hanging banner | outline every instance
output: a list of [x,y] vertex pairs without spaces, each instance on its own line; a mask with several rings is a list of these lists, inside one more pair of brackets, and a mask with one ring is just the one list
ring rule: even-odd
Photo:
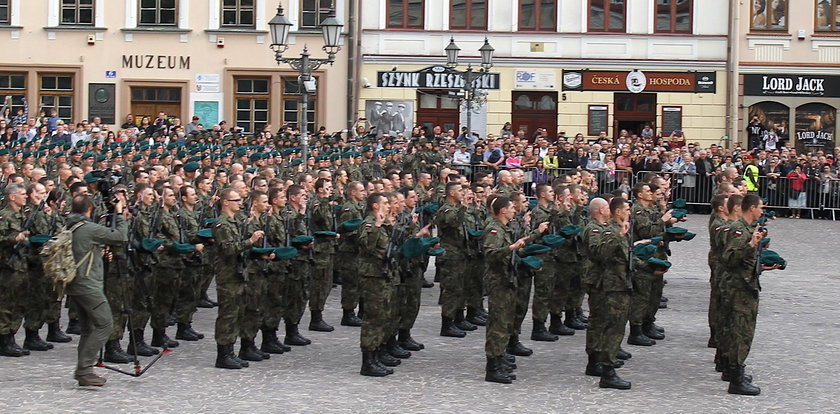
[[[457,71],[441,66],[432,66],[415,72],[393,71],[380,71],[377,75],[377,87],[384,88],[406,88],[429,89],[463,89],[466,84],[464,72]],[[472,82],[477,89],[494,90],[500,89],[500,73],[482,73],[478,71],[474,71],[472,76],[476,78]]]
[[716,73],[712,72],[653,72],[631,71],[599,71],[577,70],[563,70],[563,91],[611,91],[620,92],[629,91],[634,93],[647,92],[676,92],[699,93],[716,93]]

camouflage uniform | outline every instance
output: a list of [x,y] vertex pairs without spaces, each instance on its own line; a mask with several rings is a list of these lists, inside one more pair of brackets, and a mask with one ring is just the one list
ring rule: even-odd
[[[582,274],[588,270],[579,268],[572,276],[569,285],[569,292],[567,296],[567,300],[565,306],[567,310],[580,308],[582,305],[584,297],[584,291],[582,283]],[[570,216],[570,222],[575,225],[583,226],[587,223],[586,215],[586,211],[583,206],[576,206]]]
[[[464,285],[465,300],[468,311],[474,311],[483,308],[483,297],[485,293],[484,282],[484,273],[479,271],[471,271],[466,274]],[[484,265],[484,257],[481,239],[470,236],[468,241],[467,252],[468,260],[467,269],[482,269]],[[481,230],[486,220],[486,209],[473,206],[467,207],[465,216],[467,228],[471,230]]]
[[725,220],[719,216],[715,211],[710,215],[708,226],[710,238],[710,250],[708,256],[708,263],[710,270],[710,294],[708,314],[708,321],[710,329],[710,336],[712,340],[716,342],[719,323],[720,292],[717,283],[718,276],[719,272],[717,267],[722,255],[720,240]]
[[[289,261],[272,261],[269,265],[269,274],[266,279],[266,285],[265,294],[260,307],[262,311],[262,327],[274,331],[278,329],[280,322],[283,317],[285,304],[283,298],[285,283],[288,273]],[[274,212],[269,219],[269,231],[265,236],[268,240],[268,245],[278,247],[288,245],[284,213],[282,210]]]
[[[239,334],[242,339],[253,341],[257,333],[262,326],[262,311],[261,306],[264,302],[264,299],[267,288],[267,279],[269,270],[268,263],[260,258],[246,252],[247,259],[246,264],[246,272],[248,276],[245,284],[244,293],[244,302],[241,309],[242,313],[240,317],[240,330]],[[268,217],[264,215],[257,219],[251,219],[245,227],[246,231],[243,237],[248,237],[255,232],[265,229]],[[267,238],[262,241],[267,242]]]
[[[551,297],[554,292],[556,279],[559,266],[556,258],[557,256],[555,249],[545,257],[542,270],[534,274],[534,295],[532,309],[532,317],[535,321],[543,325],[548,317]],[[554,234],[555,222],[555,218],[558,213],[557,209],[551,205],[545,206],[538,205],[532,212],[531,227],[535,230],[541,223],[546,222],[550,223],[548,234]],[[539,238],[536,242],[540,242]]]
[[[52,294],[52,285],[45,279],[41,259],[38,255],[39,250],[32,247],[27,252],[26,257],[29,279],[29,285],[24,325],[24,329],[38,331],[48,320],[48,312],[55,301]],[[30,235],[50,233],[50,221],[46,213],[35,205],[28,204],[23,210],[26,216],[35,214],[30,230]]]
[[[179,286],[178,298],[176,304],[177,323],[187,325],[191,324],[193,316],[196,311],[198,301],[201,295],[202,279],[206,273],[209,273],[209,259],[206,251],[202,253],[195,253],[185,258],[186,266],[181,273],[181,282]],[[184,231],[187,243],[195,244],[204,243],[196,236],[201,227],[197,211],[181,207],[178,212],[181,216],[180,222],[184,225]]]
[[[310,297],[309,306],[312,311],[323,311],[328,296],[332,287],[335,239],[330,237],[322,237],[316,236],[315,240],[314,265],[312,271],[312,280],[310,286]],[[316,198],[311,211],[311,232],[324,231],[336,231],[333,210],[330,200],[322,198]]]
[[485,229],[483,241],[483,251],[485,259],[485,264],[483,269],[488,295],[488,316],[486,328],[485,355],[489,358],[501,357],[505,351],[514,328],[514,317],[516,278],[511,276],[514,271],[511,267],[512,252],[508,247],[515,242],[512,228],[503,224],[494,218],[490,218]]
[[212,232],[217,248],[213,257],[215,266],[218,272],[216,285],[219,304],[218,313],[215,325],[215,337],[218,345],[230,345],[235,342],[240,330],[242,310],[244,303],[247,274],[244,268],[240,266],[240,253],[252,247],[250,240],[242,237],[238,223],[226,214],[222,214],[214,226]]
[[603,364],[608,367],[615,367],[617,363],[616,356],[625,332],[625,327],[627,323],[632,285],[627,269],[627,261],[629,257],[629,247],[627,236],[620,236],[621,226],[616,222],[597,223],[593,221],[583,230],[583,241],[585,248],[585,255],[590,263],[583,283],[588,288],[590,314],[586,340],[586,350],[594,362]]
[[435,222],[437,226],[441,247],[446,250],[446,254],[436,258],[436,265],[440,270],[442,316],[446,319],[454,320],[458,314],[465,307],[464,284],[467,260],[465,249],[465,207],[445,202],[439,209]]
[[[339,266],[339,272],[342,277],[341,300],[342,307],[345,311],[349,310],[353,310],[359,305],[360,297],[359,285],[360,281],[360,270],[357,264],[359,254],[358,239],[358,229],[357,231],[342,234],[339,244],[337,259]],[[349,200],[343,205],[341,214],[339,219],[339,223],[354,219],[359,219],[363,218],[364,204]]]
[[25,293],[28,285],[27,276],[28,268],[24,250],[19,254],[13,253],[13,248],[17,243],[14,238],[22,231],[26,216],[22,209],[16,212],[8,205],[0,211],[0,250],[3,256],[0,262],[0,307],[0,335],[15,334],[20,328],[26,307],[27,296]]
[[[575,235],[568,239],[562,246],[557,249],[556,260],[558,262],[554,288],[552,294],[550,304],[550,312],[552,316],[552,325],[555,325],[555,319],[559,321],[564,310],[568,310],[573,314],[575,306],[568,307],[574,303],[572,299],[573,292],[572,285],[573,280],[577,278],[579,281],[580,276],[583,271],[583,261],[581,255],[581,247],[580,235]],[[564,226],[572,224],[572,211],[561,208],[555,217],[554,226],[558,229]]]
[[[300,249],[299,253],[292,260],[290,271],[286,278],[284,297],[285,304],[284,319],[287,324],[298,324],[305,310],[308,299],[309,284],[311,276],[313,252],[306,250]],[[287,231],[290,239],[302,235],[311,235],[308,226],[308,216],[297,212],[292,209],[287,209]]]
[[359,230],[358,239],[361,253],[359,259],[360,284],[365,302],[365,313],[360,334],[360,346],[363,351],[371,352],[377,350],[390,334],[390,314],[393,283],[393,275],[384,273],[387,249],[389,244],[389,235],[386,227],[376,227],[374,216],[368,216]]
[[755,331],[758,310],[760,285],[757,264],[758,247],[749,246],[754,227],[742,219],[734,222],[726,229],[722,247],[722,264],[719,269],[718,284],[720,290],[721,308],[720,318],[721,328],[719,343],[723,353],[727,358],[729,370],[743,367],[750,351]]
[[[664,282],[662,274],[657,275],[647,263],[635,258],[634,265],[635,271],[633,277],[633,293],[631,297],[630,315],[629,320],[631,325],[641,325],[655,322],[655,315],[658,310]],[[661,216],[655,205],[648,207],[644,207],[639,202],[632,206],[631,212],[633,225],[633,242],[663,235],[666,227],[665,223],[661,221]],[[667,259],[666,247],[659,246],[653,256],[660,259]]]
[[175,306],[182,271],[186,268],[182,255],[174,251],[172,243],[180,240],[180,228],[176,212],[163,210],[158,221],[159,229],[156,233],[156,238],[164,241],[164,250],[158,253],[159,264],[153,269],[154,289],[154,299],[152,307],[150,325],[155,330],[165,329],[168,325],[167,321]]
[[[411,259],[402,258],[399,262],[399,283],[397,297],[398,302],[397,306],[398,312],[395,318],[398,322],[398,329],[403,330],[408,330],[412,329],[419,313],[421,298],[423,271],[423,256]],[[404,232],[406,240],[414,236],[420,229],[419,225],[411,219],[413,213],[409,212],[405,212],[398,217],[398,223],[407,223]]]

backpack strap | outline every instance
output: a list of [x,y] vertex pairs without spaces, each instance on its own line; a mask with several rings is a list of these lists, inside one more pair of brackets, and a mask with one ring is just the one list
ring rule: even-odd
[[69,230],[72,232],[73,232],[80,227],[86,223],[86,221],[84,220],[82,220],[72,225]]
[[[83,263],[86,260],[88,260],[88,264],[87,269],[84,275],[88,276],[92,268],[93,261],[92,256],[93,251],[91,250],[86,253],[82,258],[79,263]],[[72,233],[87,222],[83,220],[74,224],[69,230]]]

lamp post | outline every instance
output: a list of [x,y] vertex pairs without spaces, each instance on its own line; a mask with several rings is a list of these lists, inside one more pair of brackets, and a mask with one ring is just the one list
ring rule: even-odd
[[316,85],[311,76],[311,72],[318,69],[322,64],[333,64],[337,53],[340,49],[340,35],[344,24],[335,16],[335,10],[331,9],[329,14],[320,24],[325,45],[321,48],[327,53],[327,58],[312,58],[306,44],[299,57],[284,57],[283,53],[288,49],[288,35],[293,24],[284,14],[282,4],[278,4],[277,13],[268,23],[270,29],[272,40],[270,47],[275,52],[275,61],[279,64],[286,63],[299,72],[298,83],[301,88],[300,143],[302,147],[304,170],[308,169],[308,116],[309,94],[316,91]]
[[479,49],[481,60],[480,69],[474,70],[470,62],[465,71],[459,72],[454,69],[458,66],[458,56],[461,49],[454,43],[454,37],[450,37],[450,42],[444,50],[446,54],[447,60],[446,66],[455,73],[459,73],[463,76],[464,82],[462,89],[465,94],[464,99],[466,107],[467,123],[467,134],[472,134],[471,119],[473,103],[479,103],[485,96],[476,97],[476,89],[475,80],[486,74],[493,65],[492,60],[495,49],[490,45],[487,38],[484,39],[484,43]]

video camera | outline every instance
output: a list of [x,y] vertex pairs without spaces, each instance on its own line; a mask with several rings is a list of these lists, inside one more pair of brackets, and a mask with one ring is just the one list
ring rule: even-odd
[[115,199],[114,192],[114,188],[120,181],[122,177],[122,173],[111,168],[103,169],[91,171],[90,174],[94,177],[98,178],[97,185],[97,191],[102,194],[102,199],[105,200],[110,204],[115,204],[117,200]]

